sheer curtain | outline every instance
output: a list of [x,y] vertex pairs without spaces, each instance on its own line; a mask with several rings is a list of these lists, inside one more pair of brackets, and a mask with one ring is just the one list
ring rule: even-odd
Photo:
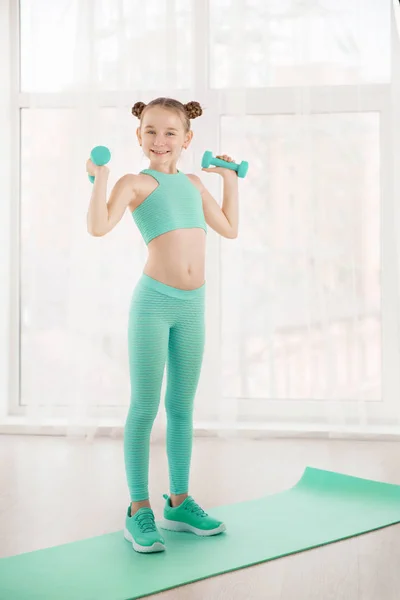
[[[198,174],[219,202],[222,189],[217,177],[200,172],[203,151],[225,152],[251,164],[247,177],[240,181],[240,231],[237,240],[222,240],[209,231],[207,257],[207,343],[195,414],[196,430],[231,434],[238,431],[323,432],[333,435],[358,435],[399,432],[399,218],[397,205],[399,142],[399,38],[397,1],[305,0],[130,1],[126,0],[20,0],[18,11],[12,2],[9,16],[11,103],[8,130],[16,161],[9,169],[9,191],[11,270],[1,274],[12,294],[2,303],[2,315],[9,314],[8,388],[3,407],[10,421],[32,429],[76,433],[120,432],[130,400],[126,330],[130,296],[146,259],[146,249],[129,213],[105,238],[92,238],[86,232],[86,214],[91,188],[85,173],[85,161],[92,146],[106,144],[112,151],[110,188],[123,173],[138,171],[148,165],[136,141],[137,120],[129,113],[134,102],[163,95],[202,102],[205,114],[193,123],[194,139],[179,168]],[[165,419],[162,400],[153,435],[162,433]]]

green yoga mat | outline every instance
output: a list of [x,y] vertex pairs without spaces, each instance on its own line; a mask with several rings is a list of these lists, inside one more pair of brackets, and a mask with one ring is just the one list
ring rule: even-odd
[[147,555],[136,553],[124,538],[121,531],[68,544],[6,558],[0,560],[0,599],[12,600],[131,600],[212,576],[330,543],[400,522],[400,486],[372,481],[307,467],[300,481],[289,490],[251,501],[216,508],[209,512],[226,522],[227,532],[213,537],[199,538],[192,534],[164,531],[167,548],[165,552]]

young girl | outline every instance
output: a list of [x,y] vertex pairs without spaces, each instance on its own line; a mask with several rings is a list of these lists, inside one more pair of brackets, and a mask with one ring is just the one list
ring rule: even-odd
[[[107,166],[96,166],[88,159],[87,172],[95,177],[87,218],[88,232],[95,236],[103,236],[114,228],[128,208],[148,247],[148,258],[142,275],[133,293],[129,316],[128,330],[131,401],[124,432],[124,449],[126,473],[131,500],[127,512],[124,536],[138,552],[155,552],[165,550],[165,541],[157,528],[149,500],[148,480],[150,435],[159,405],[164,369],[167,364],[167,385],[165,399],[167,419],[167,453],[169,468],[170,496],[165,495],[163,528],[178,531],[187,531],[203,536],[219,534],[225,530],[225,524],[206,514],[188,493],[193,431],[193,404],[201,369],[204,345],[205,285],[205,253],[207,225],[225,238],[236,239],[238,232],[238,186],[236,172],[225,168],[210,168],[202,170],[219,174],[223,177],[224,185],[222,209],[206,189],[198,176],[177,170],[177,163],[183,149],[188,149],[193,136],[189,122],[203,113],[199,102],[182,103],[169,98],[158,98],[147,104],[138,101],[132,109],[132,114],[140,119],[137,135],[139,143],[150,162],[149,168],[136,175],[128,173],[119,179],[106,203],[108,172]],[[228,162],[230,157],[221,155]]]

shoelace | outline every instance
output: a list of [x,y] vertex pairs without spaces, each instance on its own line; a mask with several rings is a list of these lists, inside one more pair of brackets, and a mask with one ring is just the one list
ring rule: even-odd
[[143,513],[137,517],[137,522],[140,528],[143,533],[152,532],[156,531],[156,528],[153,514],[148,512],[144,513]]
[[184,508],[189,511],[196,514],[201,517],[206,517],[208,516],[206,512],[192,499],[190,498],[187,503],[186,503]]

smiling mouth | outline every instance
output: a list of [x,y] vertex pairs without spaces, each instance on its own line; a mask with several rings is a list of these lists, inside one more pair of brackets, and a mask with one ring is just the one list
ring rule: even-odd
[[158,151],[152,150],[150,151],[157,155],[161,155],[169,153],[171,151],[164,151],[162,152]]

